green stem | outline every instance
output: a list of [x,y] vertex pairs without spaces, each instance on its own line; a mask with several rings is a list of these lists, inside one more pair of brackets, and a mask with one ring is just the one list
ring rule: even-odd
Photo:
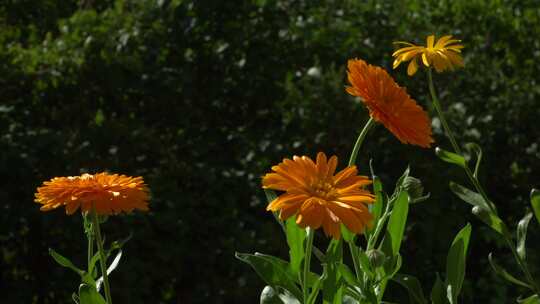
[[88,234],[87,239],[88,237],[88,250],[87,254],[88,258],[88,267],[89,267],[94,254],[93,252],[94,246],[93,248],[94,242],[93,236],[92,234]]
[[85,234],[87,238],[87,262],[89,272],[90,270],[90,265],[93,254],[94,246],[93,248],[94,243],[93,232],[92,228],[91,219],[89,219],[89,213],[87,212],[82,214],[84,226]]
[[92,212],[92,216],[93,224],[92,226],[96,240],[98,250],[100,257],[100,263],[105,293],[107,304],[112,304],[109,282],[107,272],[106,260],[101,234],[98,216],[94,205]]
[[308,278],[309,273],[310,269],[310,264],[311,254],[313,246],[314,233],[312,229],[308,227],[306,228],[307,236],[306,250],[305,254],[302,285],[303,289],[303,297],[304,303],[307,303],[309,297]]
[[[459,146],[451,129],[448,124],[443,112],[434,87],[431,68],[428,68],[428,77],[429,89],[431,94],[432,100],[433,105],[437,113],[442,124],[446,134],[450,141],[455,153],[456,153],[462,156],[462,152]],[[475,178],[472,172],[467,165],[464,169],[469,179],[474,186],[477,191],[483,198],[486,202],[493,213],[497,214],[497,211],[493,204],[480,184],[477,178]]]
[[355,165],[357,156],[361,146],[368,132],[372,127],[374,125],[374,121],[372,117],[370,117],[370,118],[365,125],[359,135],[355,144],[349,160],[348,166],[352,166]]
[[353,241],[349,243],[348,243],[350,251],[351,256],[353,263],[357,279],[360,280],[360,276],[362,273],[362,272],[358,263],[357,258],[358,254],[357,253],[358,248],[356,248],[354,244],[354,239],[356,238],[353,238]]
[[[462,153],[452,132],[446,120],[437,97],[433,81],[431,67],[428,70],[428,77],[429,89],[431,94],[433,105],[445,130],[446,134],[452,145],[455,153],[462,155]],[[520,258],[514,245],[507,235],[503,234],[505,240],[507,245],[511,250],[514,257],[520,268],[525,275],[534,292],[538,295],[540,295],[540,290],[529,271],[525,261]],[[477,178],[473,174],[468,166],[465,166],[465,171],[469,179],[477,191],[486,202],[493,213],[497,215],[497,210],[493,204],[489,199],[486,193]]]

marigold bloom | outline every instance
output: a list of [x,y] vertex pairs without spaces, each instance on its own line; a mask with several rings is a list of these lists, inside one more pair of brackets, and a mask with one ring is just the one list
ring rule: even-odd
[[403,62],[410,61],[407,71],[408,75],[411,76],[415,74],[418,69],[419,64],[418,62],[420,59],[427,68],[433,66],[438,73],[442,72],[446,70],[454,70],[455,67],[463,67],[464,64],[461,55],[461,50],[464,46],[460,44],[461,40],[452,39],[451,35],[444,36],[435,43],[435,35],[431,35],[427,37],[427,42],[426,46],[418,46],[408,42],[394,42],[397,44],[405,45],[405,47],[399,49],[391,55],[396,58],[393,63],[393,68],[395,69]]
[[319,152],[315,163],[307,156],[294,156],[293,160],[285,159],[279,165],[271,167],[274,172],[265,175],[262,180],[263,188],[286,191],[267,206],[267,211],[280,211],[280,219],[285,220],[296,214],[296,222],[301,228],[309,227],[316,229],[322,226],[326,235],[338,239],[341,235],[340,226],[342,222],[351,232],[358,233],[363,232],[365,226],[371,224],[372,217],[366,205],[374,201],[374,196],[362,187],[372,183],[366,176],[357,176],[356,166],[348,167],[334,175],[338,160],[336,156],[332,156],[328,161],[325,153]]
[[39,210],[48,211],[65,205],[67,214],[73,214],[76,210],[80,208],[82,212],[87,212],[92,210],[94,205],[97,214],[104,215],[115,214],[121,212],[130,212],[135,209],[146,211],[148,210],[149,191],[144,182],[142,177],[131,177],[123,175],[103,173],[92,174],[84,174],[80,176],[60,177],[56,177],[43,183],[43,186],[39,187],[35,196],[35,202],[43,205]]
[[402,142],[417,145],[423,147],[428,147],[434,142],[429,118],[426,112],[409,96],[404,88],[400,87],[384,69],[374,66],[368,64],[364,61],[359,59],[348,60],[348,79],[351,85],[345,89],[351,95],[360,97],[368,109],[371,117],[376,121],[380,122]]

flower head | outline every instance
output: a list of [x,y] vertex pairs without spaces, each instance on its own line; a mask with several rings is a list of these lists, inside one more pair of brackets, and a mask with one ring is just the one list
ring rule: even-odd
[[35,202],[43,205],[39,210],[48,211],[65,205],[67,214],[72,214],[79,208],[84,212],[92,211],[94,207],[97,214],[104,215],[115,214],[121,212],[130,212],[135,209],[146,211],[148,210],[148,189],[144,182],[142,177],[131,177],[123,175],[103,173],[92,174],[84,174],[80,176],[60,177],[56,177],[43,183],[43,186],[39,187],[35,196]]
[[433,141],[430,121],[426,112],[409,96],[404,88],[400,87],[384,69],[374,66],[368,64],[364,61],[360,59],[348,60],[348,80],[352,86],[346,88],[347,92],[352,95],[360,97],[368,109],[371,117],[376,121],[380,122],[402,142],[417,145],[423,147],[429,147]]
[[296,222],[301,228],[309,227],[316,229],[322,226],[326,235],[339,239],[341,235],[340,224],[343,223],[352,233],[361,233],[367,225],[371,224],[372,217],[367,208],[367,204],[374,202],[374,196],[362,187],[372,183],[367,177],[357,175],[356,166],[348,167],[334,175],[338,161],[336,156],[332,156],[329,161],[324,153],[319,152],[315,163],[307,156],[294,156],[293,160],[285,159],[279,165],[271,167],[274,172],[265,175],[262,180],[263,188],[277,190],[285,192],[267,206],[267,211],[280,211],[280,217],[283,221],[296,214]]
[[460,44],[461,40],[452,39],[452,35],[443,36],[435,43],[435,35],[431,35],[427,37],[427,42],[426,46],[419,46],[406,42],[394,42],[406,46],[399,49],[391,55],[396,58],[393,63],[393,68],[395,69],[403,62],[410,61],[407,71],[408,75],[411,76],[415,74],[418,69],[420,60],[427,68],[433,66],[438,73],[442,72],[446,70],[452,70],[456,67],[463,67],[464,64],[461,55],[461,50],[464,46]]

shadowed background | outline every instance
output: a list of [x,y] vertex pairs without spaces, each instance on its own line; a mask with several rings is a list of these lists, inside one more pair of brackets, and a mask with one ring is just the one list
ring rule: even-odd
[[[65,216],[63,209],[43,214],[32,200],[36,187],[52,177],[104,171],[144,176],[152,191],[151,212],[111,218],[104,228],[108,241],[134,233],[133,239],[126,245],[121,264],[111,276],[112,297],[118,303],[255,303],[264,284],[248,266],[234,259],[234,252],[263,252],[287,257],[286,242],[271,214],[267,213],[259,179],[272,165],[293,154],[314,156],[319,151],[338,155],[341,169],[368,114],[359,102],[344,92],[347,59],[357,57],[390,70],[395,40],[405,40],[423,44],[427,34],[451,34],[463,39],[465,68],[452,73],[436,74],[435,79],[444,107],[461,142],[478,142],[485,150],[480,176],[504,219],[512,228],[525,213],[530,188],[540,186],[539,105],[540,10],[536,1],[431,0],[389,1],[283,1],[81,0],[7,0],[0,3],[0,174],[2,180],[0,192],[0,291],[5,303],[69,303],[79,277],[54,263],[46,251],[50,246],[83,266],[87,249],[79,216]],[[402,252],[404,264],[401,272],[418,276],[426,291],[432,287],[436,272],[444,272],[446,254],[455,233],[469,221],[474,226],[462,303],[510,303],[521,292],[497,279],[487,264],[487,255],[492,250],[502,264],[515,271],[512,258],[496,235],[470,214],[470,209],[447,189],[450,179],[468,185],[462,172],[438,161],[433,150],[402,145],[381,126],[370,133],[358,160],[361,173],[368,174],[369,159],[388,190],[407,165],[411,165],[412,175],[421,179],[433,198],[412,207]],[[391,73],[430,114],[425,73],[420,72],[408,79],[405,66]],[[539,265],[539,225],[531,222],[528,240],[530,265]],[[399,285],[389,285],[387,299],[406,304],[406,292]],[[435,118],[433,124],[437,145],[450,148]],[[320,234],[315,242],[325,243]]]

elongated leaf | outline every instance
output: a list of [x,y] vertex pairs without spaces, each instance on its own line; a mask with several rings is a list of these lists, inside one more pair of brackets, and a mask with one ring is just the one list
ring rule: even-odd
[[488,258],[489,262],[492,268],[498,276],[512,283],[520,286],[525,287],[531,289],[530,285],[516,278],[512,275],[506,270],[498,264],[496,262],[491,252],[488,256]]
[[301,299],[303,297],[302,293],[295,283],[296,279],[290,270],[289,265],[287,262],[271,256],[257,253],[253,255],[251,254],[236,253],[235,256],[242,261],[252,266],[257,273],[266,283],[274,288],[280,286],[292,293],[297,299]]
[[315,304],[319,293],[322,286],[322,284],[327,277],[327,268],[326,264],[323,264],[323,272],[321,276],[316,280],[312,287],[311,293],[308,298],[307,304]]
[[62,266],[70,269],[77,273],[78,275],[83,276],[85,272],[77,267],[67,258],[56,252],[56,251],[51,248],[49,248],[49,253],[58,264]]
[[469,152],[472,152],[476,154],[475,168],[473,174],[474,177],[477,178],[479,170],[480,165],[482,160],[483,153],[481,148],[478,144],[474,143],[467,143],[465,146]]
[[524,299],[518,298],[517,302],[521,304],[540,304],[540,299],[538,295],[533,295]]
[[460,167],[464,168],[468,165],[466,165],[466,161],[463,156],[457,154],[437,147],[435,150],[436,155],[443,161],[457,165]]
[[[371,207],[371,210],[370,210],[373,216],[373,223],[377,223],[381,216],[384,208],[385,200],[385,195],[383,191],[383,187],[381,182],[378,176],[373,176],[373,192],[375,195],[376,200],[374,204],[369,206]],[[376,224],[375,224],[373,228],[375,228]]]
[[342,263],[341,263],[338,268],[342,276],[347,283],[352,286],[360,286],[360,282],[359,282],[354,274],[349,268],[348,266]]
[[517,233],[517,252],[521,259],[526,260],[526,247],[525,247],[527,231],[528,225],[533,215],[530,211],[519,221],[521,222],[518,223],[516,235]]
[[498,216],[487,210],[483,209],[478,206],[472,207],[472,213],[478,217],[482,221],[500,234],[504,235],[508,238],[511,238],[510,233],[506,225]]
[[[107,269],[107,275],[110,275],[111,272],[117,268],[118,265],[122,256],[122,250],[119,250],[113,261],[109,266]],[[103,282],[103,276],[99,278],[96,283],[97,290],[99,291]]]
[[532,189],[530,196],[531,204],[532,208],[538,223],[540,224],[540,191],[536,189]]
[[408,193],[403,189],[397,196],[397,198],[394,203],[394,205],[387,227],[386,233],[383,240],[382,249],[384,253],[388,256],[396,256],[399,252],[405,229],[407,219],[409,203],[409,198]]
[[471,204],[473,206],[478,206],[484,210],[490,211],[490,208],[488,204],[483,198],[480,194],[469,189],[454,182],[450,182],[450,189],[461,199],[467,203]]
[[446,293],[444,289],[444,285],[438,273],[437,272],[436,279],[436,280],[433,287],[431,291],[430,297],[433,304],[446,304],[447,302],[445,295]]
[[397,195],[400,190],[398,189],[401,187],[402,187],[405,180],[409,175],[410,171],[410,167],[408,165],[407,167],[403,173],[398,180],[397,179],[396,186],[394,191],[394,195],[395,193]]
[[81,284],[79,288],[79,298],[80,304],[106,304],[106,302],[96,289],[90,286],[85,284]]
[[306,237],[306,233],[305,229],[301,229],[296,223],[295,218],[297,217],[292,217],[285,222],[287,242],[289,247],[290,267],[294,273],[299,274],[301,269],[302,261],[304,258],[305,253],[304,244]]
[[450,248],[447,259],[446,274],[446,282],[447,290],[450,286],[450,296],[452,300],[451,303],[457,303],[457,297],[460,293],[465,276],[466,260],[471,231],[471,225],[467,224],[464,228],[460,230],[454,239]]
[[326,252],[326,258],[325,263],[327,267],[327,277],[323,283],[323,304],[342,304],[343,290],[342,277],[339,269],[339,265],[341,265],[343,257],[343,250],[342,241],[338,240],[332,240],[330,243]]
[[426,300],[422,289],[421,284],[417,278],[413,276],[400,274],[396,274],[392,280],[398,283],[407,289],[410,297],[410,302],[413,303],[423,304],[427,304],[427,300]]

